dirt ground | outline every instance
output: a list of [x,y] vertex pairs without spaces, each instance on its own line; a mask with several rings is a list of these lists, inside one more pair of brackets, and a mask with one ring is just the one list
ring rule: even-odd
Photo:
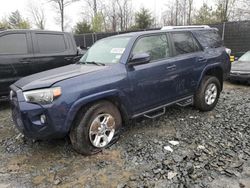
[[[217,106],[213,111],[205,113],[200,112],[191,107],[180,108],[175,106],[168,108],[165,115],[154,120],[141,119],[132,122],[124,131],[119,141],[110,148],[94,156],[81,156],[73,150],[68,139],[45,141],[33,141],[23,137],[14,126],[11,117],[9,103],[0,103],[0,187],[100,187],[205,187],[222,187],[237,188],[250,187],[250,86],[225,83],[224,90]],[[171,140],[179,141],[177,145],[170,145]],[[166,149],[168,145],[174,151],[172,152]]]

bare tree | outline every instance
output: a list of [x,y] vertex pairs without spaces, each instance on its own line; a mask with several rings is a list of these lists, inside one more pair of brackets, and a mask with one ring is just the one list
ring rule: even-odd
[[42,6],[43,5],[32,4],[30,1],[29,7],[29,11],[32,16],[34,24],[36,25],[36,27],[42,30],[46,29],[45,28],[45,25],[46,21],[44,9]]
[[193,6],[193,0],[188,0],[188,9],[187,22],[188,25],[191,25],[192,22],[191,21],[192,12]]
[[132,5],[131,0],[116,0],[117,5],[118,7],[118,11],[117,15],[119,19],[120,26],[120,30],[123,31],[123,30],[127,30],[128,28],[131,24],[131,17],[132,19],[131,15],[133,14],[132,11]]
[[79,1],[77,0],[49,0],[49,2],[53,3],[57,9],[60,15],[61,30],[64,31],[64,24],[65,12],[65,8],[74,2]]
[[231,14],[232,16],[235,10],[235,7],[234,7],[236,0],[216,0],[216,14],[218,21],[224,22],[229,21]]
[[92,17],[96,16],[98,12],[97,9],[98,11],[97,4],[97,0],[84,0],[93,11],[93,13]]

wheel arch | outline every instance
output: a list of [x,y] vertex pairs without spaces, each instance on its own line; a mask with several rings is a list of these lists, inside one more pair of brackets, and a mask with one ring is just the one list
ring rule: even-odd
[[199,87],[201,83],[203,78],[206,76],[216,76],[214,77],[218,78],[219,82],[220,82],[221,86],[220,90],[222,91],[223,87],[223,68],[219,65],[221,64],[216,64],[206,67],[202,73],[201,78],[200,76],[198,87]]
[[70,131],[71,128],[73,123],[77,120],[78,115],[81,114],[87,109],[94,104],[101,101],[108,101],[115,105],[118,109],[120,111],[123,123],[126,123],[129,119],[130,116],[128,112],[129,112],[129,108],[127,99],[122,94],[120,91],[116,90],[110,90],[108,91],[102,92],[85,97],[78,100],[72,105],[68,113],[68,115],[65,122],[67,130]]

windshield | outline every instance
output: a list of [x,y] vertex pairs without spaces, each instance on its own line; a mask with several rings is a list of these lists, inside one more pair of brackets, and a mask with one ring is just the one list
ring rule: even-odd
[[250,61],[250,51],[247,52],[243,55],[240,57],[238,61]]
[[117,63],[119,62],[121,57],[124,52],[127,45],[131,37],[117,37],[113,38],[109,38],[101,40],[95,43],[88,51],[80,60],[79,62],[82,63],[94,63],[92,62],[99,63],[105,63],[103,64],[110,63]]

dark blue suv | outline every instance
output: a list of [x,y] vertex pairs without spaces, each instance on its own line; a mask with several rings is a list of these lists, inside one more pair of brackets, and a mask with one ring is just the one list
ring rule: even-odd
[[124,34],[102,39],[94,44],[77,64],[67,66],[36,74],[23,78],[11,86],[10,99],[11,97],[13,119],[18,129],[26,136],[36,139],[47,139],[60,138],[69,135],[73,146],[80,154],[92,154],[97,153],[117,140],[121,128],[127,120],[142,116],[154,118],[165,113],[165,107],[174,104],[184,106],[192,104],[202,111],[212,110],[216,105],[223,86],[223,80],[227,77],[231,67],[228,55],[216,30],[211,28],[195,28],[191,29],[175,29]]

